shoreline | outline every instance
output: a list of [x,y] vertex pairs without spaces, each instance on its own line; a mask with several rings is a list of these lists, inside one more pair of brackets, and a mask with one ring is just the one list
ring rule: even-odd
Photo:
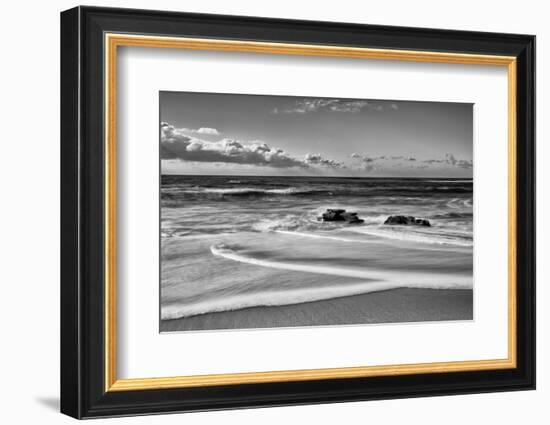
[[160,332],[202,331],[211,330],[235,330],[295,327],[400,323],[469,320],[473,320],[473,289],[433,289],[400,288],[389,290],[303,303],[277,306],[260,306],[228,311],[209,313],[177,319],[160,320]]

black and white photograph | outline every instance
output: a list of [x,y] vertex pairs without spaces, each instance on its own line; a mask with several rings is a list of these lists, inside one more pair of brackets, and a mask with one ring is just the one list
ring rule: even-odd
[[457,103],[185,92],[160,92],[161,251],[160,332],[346,325],[461,320],[473,320],[473,104]]
[[[28,38],[44,40],[29,56],[20,53],[27,43],[16,43],[12,71],[20,74],[33,99],[51,104],[60,88],[58,108],[39,107],[30,121],[29,102],[15,78],[11,107],[21,119],[8,125],[7,185],[16,215],[5,221],[14,235],[8,267],[15,271],[5,287],[19,289],[22,294],[7,294],[6,331],[18,347],[8,351],[9,416],[63,420],[102,418],[138,420],[144,415],[175,423],[181,414],[197,412],[200,422],[252,423],[275,421],[334,423],[344,417],[367,417],[379,422],[438,423],[452,411],[454,423],[475,423],[483,410],[511,425],[541,416],[546,393],[536,386],[543,368],[538,323],[548,323],[536,283],[541,271],[535,259],[549,232],[537,228],[537,182],[542,167],[537,167],[536,145],[537,73],[537,45],[550,31],[534,4],[500,11],[496,21],[493,6],[440,11],[399,0],[386,9],[331,3],[330,10],[292,2],[257,8],[202,0],[175,9],[139,9],[144,5],[75,6],[57,13],[11,14],[33,18]],[[22,72],[58,56],[58,67],[41,67],[38,80]],[[21,139],[20,132],[31,123],[44,137]],[[39,362],[27,361],[37,349],[42,346]],[[31,337],[21,338],[21,329],[32,329]],[[60,147],[50,145],[59,136]]]

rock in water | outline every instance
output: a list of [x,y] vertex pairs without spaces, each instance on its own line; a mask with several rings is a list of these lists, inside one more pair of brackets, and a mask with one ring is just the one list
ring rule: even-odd
[[410,225],[427,226],[431,226],[430,222],[426,219],[416,218],[413,216],[409,216],[398,215],[394,216],[389,216],[383,224],[390,225]]
[[320,221],[344,221],[351,224],[357,224],[365,222],[357,216],[357,213],[347,212],[343,209],[327,209],[326,212],[321,215],[318,219]]
[[363,223],[364,221],[365,220],[360,219],[355,212],[353,213],[344,212],[343,214],[342,212],[342,217],[349,223]]
[[342,209],[327,209],[325,213],[323,213],[321,217],[323,221],[345,221],[345,218],[341,215],[346,211]]

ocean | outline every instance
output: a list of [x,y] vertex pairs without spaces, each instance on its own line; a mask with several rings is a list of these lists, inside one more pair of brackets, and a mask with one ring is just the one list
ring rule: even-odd
[[[161,317],[163,321],[265,306],[286,306],[404,288],[421,288],[435,290],[473,289],[473,181],[469,179],[429,178],[417,179],[401,178],[289,177],[163,175],[161,183]],[[357,213],[364,222],[359,224],[319,221],[318,217],[328,208],[338,208]],[[431,227],[386,225],[384,221],[391,215],[409,215],[430,220]],[[308,324],[315,323],[315,317],[308,317]],[[297,318],[293,326],[303,326]]]

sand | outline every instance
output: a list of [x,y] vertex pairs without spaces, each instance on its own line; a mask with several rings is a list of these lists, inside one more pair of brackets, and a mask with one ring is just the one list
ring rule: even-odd
[[214,330],[218,329],[245,329],[302,326],[321,326],[384,323],[459,320],[473,320],[473,290],[414,289],[402,288],[385,291],[312,302],[272,307],[256,307],[230,311],[204,314],[178,319],[161,321],[161,332]]

